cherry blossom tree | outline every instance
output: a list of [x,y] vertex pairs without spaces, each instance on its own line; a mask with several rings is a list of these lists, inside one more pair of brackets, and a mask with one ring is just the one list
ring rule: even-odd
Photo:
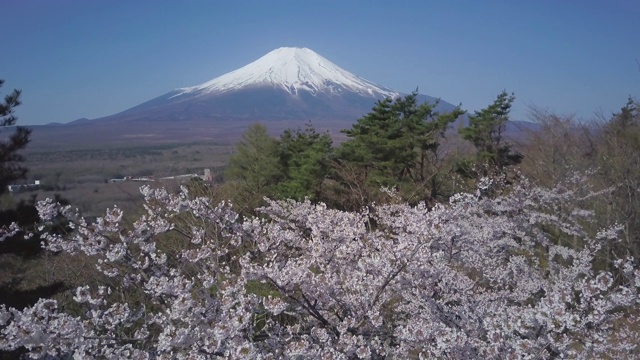
[[[28,348],[33,357],[71,355],[80,358],[102,357],[157,358],[315,358],[338,359],[417,358],[578,358],[627,355],[635,349],[634,332],[626,325],[638,320],[630,308],[637,305],[640,276],[633,259],[618,259],[614,272],[593,271],[593,260],[604,243],[618,241],[616,224],[591,235],[584,227],[592,213],[579,205],[594,196],[578,177],[551,190],[536,188],[524,180],[499,196],[485,197],[493,183],[481,180],[477,193],[454,195],[448,204],[410,206],[399,201],[371,205],[357,212],[340,211],[308,201],[270,201],[254,218],[240,218],[227,203],[212,205],[204,198],[191,198],[184,190],[175,196],[161,189],[141,188],[146,200],[146,213],[129,227],[116,207],[90,224],[75,211],[46,200],[38,206],[44,224],[62,214],[73,226],[67,235],[45,234],[44,246],[51,251],[80,252],[93,257],[103,279],[76,289],[74,299],[81,311],[71,312],[55,300],[45,299],[22,311],[0,307],[0,349]],[[564,245],[563,238],[571,238],[571,246]]]

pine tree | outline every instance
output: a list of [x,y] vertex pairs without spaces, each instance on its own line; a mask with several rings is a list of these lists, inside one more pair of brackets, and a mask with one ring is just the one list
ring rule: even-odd
[[277,144],[276,140],[268,135],[266,126],[256,123],[248,128],[243,135],[241,142],[237,145],[235,153],[231,156],[228,167],[225,172],[225,178],[237,184],[236,204],[252,209],[260,205],[263,197],[274,194],[275,186],[283,176],[281,166],[279,161]]
[[504,136],[505,135],[506,125],[509,120],[509,113],[516,96],[503,91],[492,104],[469,117],[469,126],[461,129],[459,132],[464,139],[472,142],[476,149],[476,170],[480,176],[487,176],[494,172],[501,173],[506,167],[520,163],[523,157],[521,154],[512,151],[511,145],[507,142]]
[[[21,231],[0,241],[0,305],[22,309],[33,304],[40,298],[48,298],[59,292],[64,290],[64,283],[60,281],[55,281],[35,286],[25,279],[24,273],[41,257],[42,250],[41,245],[42,240],[37,235],[25,240],[25,231]],[[8,191],[8,185],[25,177],[28,169],[19,164],[24,161],[24,157],[17,153],[29,143],[31,130],[23,127],[16,127],[17,118],[14,114],[15,108],[20,105],[21,90],[14,90],[4,97],[4,101],[0,103],[0,127],[12,131],[11,135],[1,137],[0,144],[0,196]],[[23,229],[33,230],[38,220],[38,215],[35,205],[35,197],[29,202],[20,201],[14,209],[4,209],[0,211],[0,232],[15,222]],[[26,349],[18,349],[14,351],[0,351],[0,359],[11,359],[20,358]],[[4,84],[4,80],[0,80],[0,88]]]
[[[29,143],[31,130],[23,127],[15,127],[14,132],[4,140],[0,141],[0,195],[7,191],[7,186],[17,180],[24,178],[27,172],[26,168],[19,165],[24,161],[23,156],[17,153]],[[3,102],[0,102],[0,128],[14,127],[18,118],[14,114],[14,108],[20,105],[20,100],[21,90],[14,90],[10,94],[6,95]],[[0,80],[0,89],[4,83],[4,80]]]
[[429,165],[430,155],[436,153],[439,145],[439,140],[451,123],[464,113],[459,107],[449,113],[440,114],[434,110],[437,105],[428,103],[418,104],[417,98],[418,94],[416,91],[406,97],[393,100],[389,98],[377,102],[370,113],[357,121],[352,128],[342,131],[350,138],[337,151],[338,159],[356,165],[364,170],[366,178],[371,186],[406,186],[410,183],[415,188],[425,189],[431,186],[427,182],[434,179],[432,169]]
[[280,161],[285,177],[278,187],[278,197],[302,200],[306,197],[312,200],[318,200],[322,183],[329,171],[330,165],[329,161],[332,151],[332,139],[328,133],[321,134],[317,133],[311,124],[307,124],[305,130],[285,130],[281,136],[278,145]]

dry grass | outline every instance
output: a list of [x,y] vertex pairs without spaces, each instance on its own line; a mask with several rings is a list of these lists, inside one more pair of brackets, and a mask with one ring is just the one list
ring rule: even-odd
[[[134,210],[142,199],[138,188],[144,183],[130,182],[108,183],[109,179],[127,176],[153,176],[157,178],[191,173],[202,174],[205,167],[213,170],[214,176],[220,174],[234,147],[215,143],[192,143],[190,144],[170,144],[139,146],[111,146],[103,148],[69,149],[62,149],[46,151],[36,150],[25,152],[26,161],[25,165],[30,169],[27,182],[40,181],[43,186],[38,192],[17,194],[8,199],[6,194],[0,202],[5,205],[35,196],[40,200],[58,194],[87,215],[94,216],[104,213],[107,208],[116,205],[126,210]],[[155,182],[151,185],[176,186],[170,182]]]

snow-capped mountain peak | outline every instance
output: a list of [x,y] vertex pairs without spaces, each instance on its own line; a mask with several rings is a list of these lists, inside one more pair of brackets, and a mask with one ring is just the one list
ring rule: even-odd
[[252,63],[197,86],[176,89],[173,98],[188,94],[197,96],[213,93],[224,93],[249,88],[265,87],[280,88],[296,97],[301,90],[314,95],[318,93],[339,94],[345,91],[355,92],[362,96],[375,98],[390,97],[395,98],[401,94],[359,77],[341,68],[315,52],[307,48],[281,47],[268,53]]

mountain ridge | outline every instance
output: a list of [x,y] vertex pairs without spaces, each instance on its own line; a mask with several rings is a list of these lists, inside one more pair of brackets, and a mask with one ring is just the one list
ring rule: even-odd
[[[376,101],[388,97],[396,98],[405,94],[382,86],[357,76],[341,68],[308,48],[297,48],[281,47],[244,66],[198,85],[176,89],[119,113],[95,120],[122,122],[156,119],[161,122],[171,120],[184,121],[191,118],[206,119],[213,121],[232,121],[236,119],[252,118],[263,121],[298,119],[302,122],[327,120],[353,122],[370,111]],[[450,111],[456,106],[440,100],[438,111]],[[422,101],[436,102],[437,98],[422,94],[418,100]]]
[[[382,86],[353,74],[307,48],[278,48],[250,63],[235,70],[194,86],[178,88],[118,113],[95,119],[81,119],[47,130],[39,129],[43,134],[37,137],[51,141],[80,141],[96,143],[103,141],[111,142],[146,141],[187,141],[217,138],[226,139],[236,136],[252,122],[264,122],[272,131],[282,131],[287,128],[297,128],[310,121],[317,128],[336,133],[349,127],[372,109],[377,101],[389,97],[396,98],[406,94]],[[439,101],[435,111],[450,112],[455,106],[445,101]],[[417,97],[419,102],[437,102],[437,98],[422,94]]]

